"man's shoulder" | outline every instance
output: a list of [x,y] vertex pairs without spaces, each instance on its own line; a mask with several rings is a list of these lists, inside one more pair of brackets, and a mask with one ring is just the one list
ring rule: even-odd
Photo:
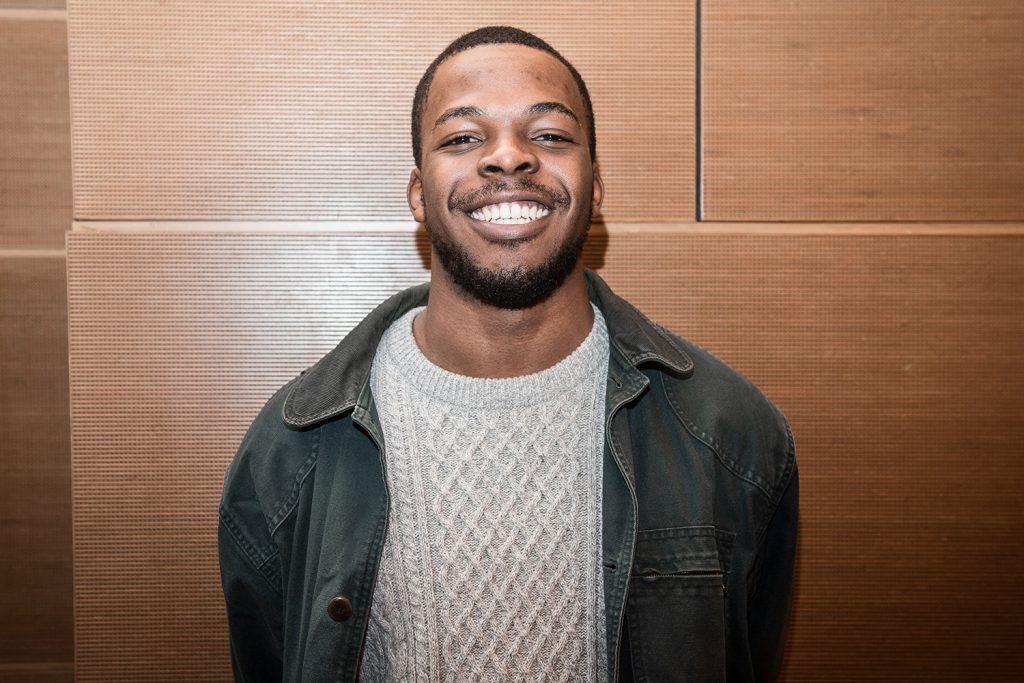
[[665,373],[663,386],[666,398],[687,430],[713,450],[720,461],[738,476],[751,482],[773,498],[781,493],[795,467],[795,452],[790,426],[782,411],[747,377],[711,352],[689,340],[665,331],[684,351],[693,363],[692,372],[685,377],[670,373]]
[[317,435],[314,430],[297,430],[288,426],[283,419],[284,403],[301,374],[277,390],[264,405],[248,428],[226,472],[221,503],[222,510],[248,509],[254,501],[265,515],[268,526],[272,528],[277,517],[286,512],[292,492],[312,467],[315,460]]

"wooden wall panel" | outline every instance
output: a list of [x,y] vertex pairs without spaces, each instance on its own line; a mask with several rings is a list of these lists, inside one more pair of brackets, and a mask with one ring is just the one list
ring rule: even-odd
[[907,2],[808,0],[781,3],[770,0],[708,0],[702,4],[703,216],[711,220],[819,221],[824,220],[1019,220],[1024,218],[1024,38],[1024,6],[1016,0],[947,1],[911,0]]
[[0,615],[0,681],[39,681],[70,680],[72,650],[70,453],[65,276],[64,259],[9,256],[0,257],[0,549]]
[[[586,255],[615,288],[668,327],[712,349],[753,378],[789,415],[797,437],[803,500],[802,535],[787,681],[1009,681],[1024,665],[1024,653],[1016,647],[1024,617],[1009,607],[1024,597],[1015,569],[1024,560],[1020,444],[1024,442],[1024,355],[1021,351],[1024,236],[707,234],[666,230],[596,235]],[[228,658],[215,556],[216,505],[223,471],[246,426],[270,392],[324,352],[388,292],[426,277],[412,233],[303,235],[70,235],[69,270],[74,479],[77,670],[79,680],[227,680]]]
[[604,211],[609,220],[666,220],[695,216],[695,12],[693,0],[649,2],[638,12],[634,2],[598,3],[586,6],[530,0],[508,5],[430,1],[413,3],[347,2],[302,3],[284,0],[205,2],[198,0],[127,4],[113,0],[79,0],[69,3],[74,145],[75,215],[76,219],[407,219],[404,189],[412,163],[408,120],[415,83],[435,55],[460,33],[483,25],[506,22],[540,34],[572,60],[587,79],[595,102],[600,151],[611,192]]
[[1011,606],[1024,597],[1016,566],[1024,560],[1024,515],[1019,480],[1024,472],[1024,351],[1019,341],[1024,329],[1024,238],[935,235],[736,235],[611,239],[603,272],[619,291],[670,328],[701,343],[750,376],[789,416],[795,433],[801,478],[801,534],[795,607],[785,681],[1012,681],[1024,667],[1024,655],[1019,647],[1024,618]]
[[65,9],[65,4],[64,0],[0,0],[0,9],[41,9],[45,10],[56,9]]
[[53,17],[46,19],[11,18],[0,14],[0,157],[0,249],[14,247],[63,248],[64,234],[71,221],[71,186],[68,83],[66,49],[66,25],[59,13],[52,13]]
[[63,683],[73,680],[72,554],[70,457],[64,233],[71,223],[71,189],[66,32],[62,2],[0,0],[0,549],[0,682]]
[[76,666],[78,681],[197,681],[229,679],[226,637],[215,550],[216,512],[224,469],[252,417],[274,390],[332,346],[374,305],[400,287],[427,278],[412,235],[330,238],[223,236],[118,236],[73,234],[69,239],[70,322],[74,452]]

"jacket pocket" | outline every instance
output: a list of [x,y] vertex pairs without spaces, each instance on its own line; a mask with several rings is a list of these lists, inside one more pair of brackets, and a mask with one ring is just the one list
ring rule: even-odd
[[692,681],[707,682],[724,681],[726,669],[725,588],[734,534],[710,526],[666,528],[639,532],[635,548],[633,570],[627,601],[627,615],[634,677],[637,682]]

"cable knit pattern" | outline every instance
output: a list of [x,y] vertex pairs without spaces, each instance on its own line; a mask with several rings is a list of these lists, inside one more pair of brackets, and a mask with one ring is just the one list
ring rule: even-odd
[[601,568],[601,489],[604,405],[608,358],[608,338],[604,320],[596,308],[593,330],[574,352],[551,368],[527,376],[504,379],[478,379],[452,374],[427,361],[412,335],[412,320],[422,309],[414,309],[393,324],[382,338],[371,370],[371,385],[384,433],[387,476],[391,498],[388,529],[372,605],[361,674],[365,681],[607,681],[603,579]]

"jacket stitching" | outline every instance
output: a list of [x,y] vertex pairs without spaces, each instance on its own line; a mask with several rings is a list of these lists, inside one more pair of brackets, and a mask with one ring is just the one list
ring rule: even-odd
[[661,325],[649,319],[644,316],[644,320],[650,324],[671,347],[682,357],[684,361],[680,366],[682,370],[687,371],[692,370],[693,362],[689,355],[676,341],[674,337]]
[[268,563],[279,556],[276,548],[266,555],[258,551],[243,535],[240,527],[222,506],[219,510],[220,519],[223,526],[252,567],[261,575],[278,595],[283,597],[283,590],[280,584],[278,573],[268,568]]
[[[754,546],[756,550],[752,570],[747,583],[748,602],[753,599],[757,591],[763,562],[763,553],[767,530],[770,523],[777,511],[783,496],[779,495],[768,507],[766,511],[762,516],[755,528],[755,541]],[[784,476],[779,480],[786,485],[780,487],[783,494],[792,482],[792,476],[795,469],[795,447],[791,431],[787,422],[787,431],[789,435],[789,446],[787,456],[787,465],[784,471]]]
[[[384,541],[386,530],[389,504],[385,498],[385,503],[378,513],[376,526],[380,531],[378,538],[374,539],[374,545],[378,550],[378,555],[367,551],[362,574],[359,583],[359,594],[369,596],[368,604],[372,597],[377,578],[377,571],[369,571],[372,564],[375,570],[379,568],[379,553]],[[357,674],[361,663],[361,656],[369,615],[370,606],[367,604],[362,622],[362,633],[360,638],[351,640],[351,644],[349,652],[352,656],[347,659],[349,671],[353,674]]]
[[755,550],[754,562],[747,583],[748,602],[755,596],[759,582],[763,559],[763,548],[768,527],[778,508],[787,489],[792,483],[792,477],[795,470],[795,442],[790,425],[784,420],[787,437],[787,452],[786,465],[778,483],[775,488],[781,491],[781,495],[773,496],[772,501],[755,526],[754,543]]
[[[254,568],[273,588],[278,594],[283,596],[283,590],[280,585],[280,576],[278,572],[271,571],[268,567],[268,563],[278,555],[277,548],[271,543],[269,550],[261,550],[249,541],[241,526],[222,504],[218,508],[220,518],[226,529]],[[261,425],[259,433],[254,435],[247,434],[241,447],[245,449],[245,443],[250,440],[250,435],[258,441],[266,439],[267,425]],[[254,497],[260,510],[264,509],[263,503],[254,487]],[[255,481],[251,469],[251,461],[245,469],[250,481]],[[284,387],[274,394],[283,391]]]
[[287,413],[285,417],[290,424],[303,427],[312,425],[326,418],[339,415],[353,408],[355,403],[348,403],[338,406],[330,406],[323,410],[311,415],[299,415],[291,405],[291,396],[289,396],[287,407]]
[[677,418],[684,427],[692,436],[712,450],[719,462],[739,478],[754,486],[764,494],[768,499],[772,500],[771,491],[754,474],[745,472],[730,458],[725,455],[724,451],[714,438],[683,417],[680,406],[672,395],[668,384],[663,377],[659,377],[664,393],[669,404]]
[[271,537],[275,535],[281,526],[295,508],[298,497],[305,480],[314,469],[322,436],[322,430],[317,430],[316,439],[311,446],[309,455],[296,472],[295,478],[288,496],[268,522],[269,530]]
[[770,498],[771,504],[755,528],[756,545],[759,549],[763,541],[763,537],[771,520],[781,503],[783,495],[791,482],[795,466],[795,445],[791,428],[786,421],[785,428],[787,436],[787,447],[786,464],[780,477],[774,488],[775,490]]

